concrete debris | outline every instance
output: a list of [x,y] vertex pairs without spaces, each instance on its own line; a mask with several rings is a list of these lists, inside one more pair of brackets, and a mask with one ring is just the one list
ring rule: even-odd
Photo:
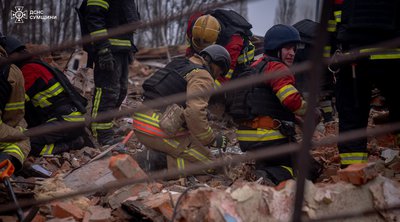
[[381,157],[385,159],[385,163],[388,164],[390,164],[395,158],[399,159],[398,158],[400,151],[398,150],[388,149],[386,149],[382,151],[381,156]]
[[108,167],[109,158],[104,158],[90,163],[72,172],[64,178],[64,182],[66,186],[72,189],[79,189],[87,186],[91,184],[102,185],[115,180],[115,178],[112,174],[111,170]]
[[[375,206],[381,209],[398,206],[400,205],[400,189],[399,191],[400,184],[391,180],[381,177],[379,182],[376,183],[369,188],[373,196]],[[384,211],[380,211],[381,215],[388,221],[400,221],[400,210],[397,210],[389,212]]]
[[112,221],[111,211],[112,210],[108,208],[104,208],[100,206],[90,206],[88,210],[87,212],[86,210],[83,220],[83,222],[107,222]]

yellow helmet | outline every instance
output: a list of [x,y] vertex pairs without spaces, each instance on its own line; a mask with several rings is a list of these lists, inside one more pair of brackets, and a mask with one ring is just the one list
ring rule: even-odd
[[206,47],[215,43],[217,40],[221,28],[220,24],[216,18],[210,15],[203,15],[197,19],[192,29],[192,44],[193,48],[196,52],[200,52],[202,50]]

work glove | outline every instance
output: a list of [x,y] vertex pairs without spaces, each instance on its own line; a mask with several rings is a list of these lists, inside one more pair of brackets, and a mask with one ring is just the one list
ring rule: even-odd
[[218,134],[215,138],[215,139],[211,145],[213,147],[223,149],[225,152],[228,142],[228,138],[225,136],[221,134]]
[[115,60],[109,48],[104,48],[100,50],[99,50],[97,54],[98,56],[98,60],[99,68],[103,70],[110,71],[114,70],[115,64]]

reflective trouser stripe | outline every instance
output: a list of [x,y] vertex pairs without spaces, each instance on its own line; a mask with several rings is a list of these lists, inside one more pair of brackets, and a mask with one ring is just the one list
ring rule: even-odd
[[113,123],[112,122],[110,123],[92,123],[92,129],[99,130],[104,130],[111,129],[113,127]]
[[363,152],[356,152],[352,153],[343,153],[339,154],[341,161],[340,161],[342,165],[346,165],[358,163],[367,163],[368,161],[368,154]]
[[88,0],[87,2],[87,6],[98,6],[103,8],[107,10],[109,9],[109,3],[107,1],[101,0]]
[[[98,135],[97,129],[98,130],[108,130],[112,128],[113,126],[113,125],[112,121],[108,122],[101,122],[103,123],[93,122],[91,125],[92,132],[94,137],[97,137]],[[102,88],[96,87],[95,91],[95,96],[93,104],[92,113],[92,117],[95,118],[97,117],[100,104],[101,100],[102,92]]]
[[139,121],[134,119],[133,122],[133,126],[135,130],[142,132],[146,134],[160,137],[164,138],[168,138],[168,135],[159,128]]
[[338,10],[340,11],[334,11],[335,21],[338,23],[342,22],[341,21],[342,11]]
[[109,38],[110,44],[114,46],[122,46],[131,47],[132,45],[131,46],[131,41],[129,40],[117,39]]
[[293,168],[287,166],[281,165],[279,166],[285,169],[290,173],[292,177],[294,177]]
[[8,103],[5,105],[5,109],[3,110],[7,111],[18,110],[23,110],[25,107],[25,102],[23,101],[21,102]]
[[54,147],[54,144],[46,144],[43,148],[40,153],[40,156],[47,155],[51,155],[53,151]]
[[96,91],[94,100],[93,104],[92,115],[93,118],[97,117],[99,107],[101,99],[102,93],[102,89],[98,87],[96,87],[95,91]]
[[400,50],[399,48],[393,49],[372,48],[368,48],[360,50],[361,53],[370,53],[370,59],[372,60],[391,59],[400,59]]
[[334,20],[328,20],[328,24],[327,31],[330,32],[335,32],[337,27],[335,26],[337,26],[337,22]]
[[73,112],[67,115],[62,115],[62,117],[65,121],[72,122],[84,122],[85,120],[85,119],[82,114],[81,112],[75,111],[77,112]]
[[332,113],[333,112],[333,108],[330,106],[328,107],[322,107],[322,111],[325,113]]
[[[196,150],[192,148],[188,148],[190,149],[182,149],[184,153],[189,155],[196,159],[197,160],[204,163],[211,163],[212,161],[212,160],[208,158]],[[168,144],[172,147],[176,149],[179,149],[179,144],[180,144],[177,140],[169,139],[163,139],[164,142]]]
[[136,120],[153,126],[159,128],[159,115],[158,115],[154,113],[153,114],[152,116],[149,116],[145,114],[139,113],[134,113],[134,120]]
[[324,46],[323,55],[324,58],[330,58],[331,54],[331,48],[333,48],[329,45],[325,45],[327,46]]
[[185,165],[184,160],[183,158],[176,158],[177,164],[178,171],[179,170],[184,170],[185,169]]
[[324,113],[328,113],[333,112],[332,103],[329,99],[328,101],[323,101],[319,103],[319,104],[321,108]]
[[2,152],[11,154],[11,153],[15,154],[19,156],[21,160],[25,160],[25,156],[20,147],[19,146],[13,143],[6,143],[0,142],[0,149]]
[[271,130],[258,128],[257,130],[236,130],[237,138],[240,141],[254,141],[252,142],[261,141],[268,141],[286,138],[285,136],[281,134],[278,130]]
[[91,36],[104,36],[108,34],[108,33],[107,29],[101,29],[90,33]]

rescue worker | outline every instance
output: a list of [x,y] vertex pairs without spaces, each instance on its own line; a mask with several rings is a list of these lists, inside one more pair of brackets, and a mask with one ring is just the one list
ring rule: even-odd
[[[167,154],[167,159],[168,169],[178,169],[182,170],[193,162],[208,163],[214,159],[207,145],[219,148],[225,148],[227,144],[227,138],[223,135],[213,131],[207,119],[207,114],[206,110],[208,105],[209,97],[205,95],[192,98],[180,104],[172,104],[166,108],[164,107],[159,110],[151,109],[141,113],[134,113],[134,119],[133,126],[138,140],[148,148]],[[145,81],[143,85],[144,91],[144,102],[173,94],[186,92],[189,95],[204,92],[213,89],[215,79],[229,71],[230,59],[229,53],[222,46],[216,45],[211,45],[202,50],[199,54],[195,54],[189,58],[183,58],[174,60],[168,64],[165,68],[158,71],[151,77]]]
[[[256,86],[234,92],[232,102],[229,106],[228,112],[239,126],[236,132],[240,147],[244,151],[253,151],[267,147],[280,145],[295,141],[295,115],[304,116],[306,109],[306,104],[301,95],[295,87],[295,80],[293,75],[291,75],[288,67],[293,64],[296,51],[301,40],[299,33],[296,29],[291,26],[279,24],[270,28],[266,33],[264,39],[264,55],[252,64],[254,70],[248,74],[244,72],[238,79],[254,73],[262,73],[265,75],[270,75],[270,73],[284,71],[289,72],[286,76],[270,80]],[[279,183],[285,180],[293,178],[293,165],[291,155],[287,155],[270,160],[256,160],[256,176],[264,178],[265,183],[270,185]]]
[[239,14],[232,10],[217,9],[209,11],[205,13],[199,12],[195,13],[189,18],[186,36],[187,45],[186,56],[189,57],[196,53],[198,53],[207,46],[213,44],[218,44],[224,47],[229,53],[231,57],[231,62],[229,70],[227,74],[219,77],[216,81],[218,86],[234,77],[235,73],[239,73],[248,68],[254,58],[255,47],[249,39],[252,35],[251,31],[252,25]]
[[[303,62],[309,59],[310,50],[313,45],[314,40],[315,36],[315,32],[317,29],[318,23],[308,19],[304,19],[294,24],[293,27],[297,29],[299,32],[301,39],[304,44],[304,48],[297,50],[295,58],[295,63]],[[327,70],[326,71],[323,76],[323,79],[321,85],[321,94],[319,104],[319,108],[321,112],[324,122],[327,123],[333,121],[333,110],[332,98],[334,93],[333,90],[333,82],[334,82],[332,73]],[[307,84],[306,86],[307,78],[306,73],[297,73],[295,77],[296,79],[296,86],[305,97],[307,93]],[[330,58],[330,51],[326,51],[323,56],[326,58]]]
[[[367,129],[370,107],[372,84],[375,83],[378,88],[382,90],[382,95],[386,98],[389,111],[389,118],[391,122],[400,122],[400,109],[398,85],[400,77],[394,71],[400,67],[400,48],[391,48],[378,52],[379,48],[368,48],[368,45],[372,45],[384,41],[400,37],[400,2],[393,0],[383,0],[379,1],[367,0],[335,0],[335,9],[333,14],[335,27],[333,27],[335,36],[334,40],[337,45],[337,50],[343,53],[356,49],[360,52],[371,52],[371,54],[363,57],[339,67],[337,75],[337,107],[339,115],[339,134],[353,130],[360,129]],[[368,161],[367,142],[367,138],[361,138],[338,144],[341,167],[345,167],[350,164],[359,163],[364,163]],[[400,131],[396,131],[397,139],[397,144],[400,145]]]
[[[133,43],[133,33],[128,33],[95,42],[85,47],[90,57],[93,57],[95,65],[94,70],[94,75],[95,91],[93,99],[92,114],[93,118],[97,117],[99,113],[116,109],[119,109],[127,94],[128,74],[128,66],[133,60],[133,53],[137,52],[137,49]],[[118,1],[106,0],[84,0],[80,8],[81,28],[84,35],[89,35],[93,37],[107,35],[109,29],[116,28],[119,26],[139,21],[140,17],[135,0],[122,0]],[[113,123],[111,119],[103,122],[96,122],[92,123],[92,131],[100,145],[110,145],[120,141],[114,137]]]
[[[25,82],[24,87],[26,92],[25,105],[26,109],[25,118],[28,124],[28,129],[40,125],[58,125],[67,122],[84,122],[83,114],[86,112],[86,100],[82,99],[79,94],[75,90],[61,71],[36,58],[29,58],[15,63],[21,69]],[[86,145],[93,145],[89,143],[85,144],[87,136],[83,127],[81,128],[58,132],[54,132],[43,135],[31,137],[31,150],[30,155],[37,156],[58,154],[73,149],[79,149]],[[24,44],[13,36],[7,36],[5,42],[5,48],[11,59],[28,53]]]
[[[25,101],[24,80],[21,72],[14,64],[5,64],[0,67],[0,79],[1,77],[0,86],[0,163],[8,159],[14,166],[17,171],[21,170],[24,162],[30,150],[29,139],[13,141],[13,137],[17,138],[23,136],[23,131],[26,126],[26,123],[24,119],[24,99]],[[7,54],[3,47],[4,36],[0,32],[0,60],[6,59]]]

